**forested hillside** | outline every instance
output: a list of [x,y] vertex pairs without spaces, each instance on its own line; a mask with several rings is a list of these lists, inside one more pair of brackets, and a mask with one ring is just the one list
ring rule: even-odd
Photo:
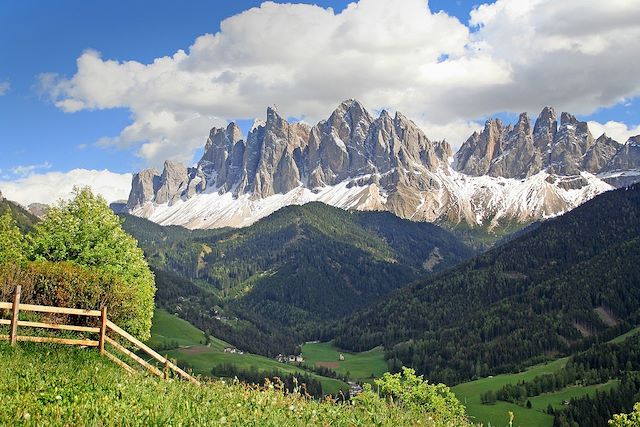
[[562,216],[545,222],[528,233],[491,250],[452,270],[420,280],[342,322],[334,333],[338,345],[346,349],[361,350],[384,344],[387,355],[428,375],[431,380],[452,383],[475,377],[511,370],[537,359],[565,354],[583,347],[600,335],[613,334],[626,329],[640,320],[640,271],[637,267],[640,260],[640,185],[608,192]]
[[[190,231],[180,227],[162,227],[140,218],[125,216],[124,228],[137,237],[157,275],[158,289],[157,303],[174,312],[178,306],[185,318],[203,329],[254,352],[265,354],[277,353],[301,340],[304,331],[351,314],[417,278],[450,267],[472,255],[472,251],[450,233],[432,224],[407,221],[385,212],[349,212],[319,203],[312,203],[301,206],[289,206],[249,227],[240,229]],[[223,318],[240,318],[234,322],[215,319],[216,315]],[[177,288],[175,282],[185,282]]]

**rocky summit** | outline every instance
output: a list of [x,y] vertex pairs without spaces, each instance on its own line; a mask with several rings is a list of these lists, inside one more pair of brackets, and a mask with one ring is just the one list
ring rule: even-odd
[[471,135],[452,158],[451,146],[445,141],[433,141],[412,121],[397,111],[393,116],[384,110],[375,119],[357,100],[346,100],[328,118],[311,127],[304,123],[290,123],[273,108],[268,108],[265,121],[256,122],[245,139],[236,123],[210,130],[203,155],[195,168],[170,161],[165,162],[163,171],[148,169],[134,175],[127,207],[133,213],[164,225],[173,224],[194,228],[232,227],[246,226],[286,205],[318,201],[346,209],[385,210],[407,219],[495,229],[515,223],[525,223],[565,212],[602,192],[640,179],[640,135],[622,144],[604,135],[594,139],[587,125],[568,113],[561,113],[559,125],[555,109],[545,106],[533,125],[526,113],[521,114],[515,125],[505,125],[498,119],[487,120],[483,130]]
[[[488,120],[482,132],[472,134],[455,155],[457,169],[461,172],[473,176],[488,175],[494,177],[517,178],[524,179],[543,171],[562,176],[579,175],[582,171],[596,174],[615,170],[640,169],[640,163],[624,152],[633,143],[622,145],[605,135],[595,139],[590,132],[587,123],[578,121],[574,116],[568,113],[562,113],[559,127],[555,110],[550,107],[544,107],[532,128],[526,112],[521,114],[515,126],[504,126],[499,119]],[[624,158],[624,161],[613,162],[614,157]]]

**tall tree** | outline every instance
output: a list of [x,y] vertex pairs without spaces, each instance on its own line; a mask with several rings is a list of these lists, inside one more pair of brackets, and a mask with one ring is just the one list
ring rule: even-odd
[[29,240],[30,245],[29,252],[32,260],[63,261],[72,261],[80,265],[100,270],[115,275],[122,281],[125,288],[118,290],[130,296],[122,302],[131,314],[124,326],[131,333],[142,339],[149,338],[154,305],[155,284],[153,275],[136,240],[125,232],[121,226],[121,220],[112,212],[104,198],[94,195],[89,188],[75,189],[75,197],[67,202],[61,202],[49,210],[45,219],[37,224]]

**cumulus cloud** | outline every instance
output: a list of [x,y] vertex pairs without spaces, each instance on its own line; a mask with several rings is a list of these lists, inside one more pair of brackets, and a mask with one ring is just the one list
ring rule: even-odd
[[0,81],[0,96],[2,96],[6,94],[10,89],[11,86],[9,81]]
[[105,170],[74,169],[68,172],[50,172],[42,174],[34,174],[18,179],[0,181],[0,190],[7,199],[17,202],[25,206],[35,202],[49,204],[53,203],[61,199],[69,199],[72,195],[74,186],[90,186],[94,192],[103,196],[109,202],[127,199],[130,189],[132,175],[115,173]]
[[9,169],[11,175],[22,178],[31,175],[40,170],[46,170],[51,168],[53,166],[47,161],[40,164],[26,165],[21,165],[15,166]]
[[632,136],[640,135],[640,124],[633,126],[629,126],[624,123],[615,121],[609,121],[603,124],[595,121],[589,121],[588,125],[591,132],[596,138],[603,134],[603,133],[620,143],[624,143]]
[[100,53],[89,49],[77,59],[77,72],[69,78],[52,74],[41,75],[41,83],[57,107],[67,112],[124,107],[131,111],[133,122],[118,135],[100,140],[103,145],[129,146],[140,145],[139,155],[155,166],[166,158],[188,160],[203,143],[209,128],[235,118],[262,118],[266,106],[276,104],[281,112],[312,123],[327,116],[342,99],[357,98],[373,110],[388,108],[398,110],[422,124],[430,138],[439,132],[457,147],[464,139],[457,132],[480,118],[498,112],[538,111],[545,104],[582,115],[640,94],[640,76],[629,60],[640,55],[640,9],[627,0],[568,0],[561,2],[550,0],[503,0],[480,6],[473,11],[468,26],[443,12],[431,13],[426,0],[359,0],[339,12],[311,5],[265,3],[222,21],[219,33],[199,36],[189,48],[147,63],[102,58]]

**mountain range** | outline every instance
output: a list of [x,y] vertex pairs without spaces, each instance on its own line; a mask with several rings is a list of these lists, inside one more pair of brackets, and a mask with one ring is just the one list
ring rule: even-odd
[[559,125],[554,108],[545,107],[533,124],[524,112],[515,125],[505,125],[498,119],[488,119],[482,132],[474,132],[454,155],[447,141],[433,141],[412,121],[397,111],[393,116],[384,110],[375,119],[357,100],[346,100],[329,117],[312,126],[302,122],[290,123],[273,108],[267,108],[266,121],[256,121],[245,140],[235,123],[211,130],[202,157],[194,168],[171,161],[165,162],[163,170],[147,169],[134,175],[127,207],[129,212],[164,225],[181,225],[191,229],[246,226],[284,206],[319,201],[345,209],[389,211],[402,218],[497,231],[511,226],[554,216],[572,209],[602,192],[640,180],[640,135],[622,144],[604,135],[594,139],[587,125],[568,113],[561,113]]

